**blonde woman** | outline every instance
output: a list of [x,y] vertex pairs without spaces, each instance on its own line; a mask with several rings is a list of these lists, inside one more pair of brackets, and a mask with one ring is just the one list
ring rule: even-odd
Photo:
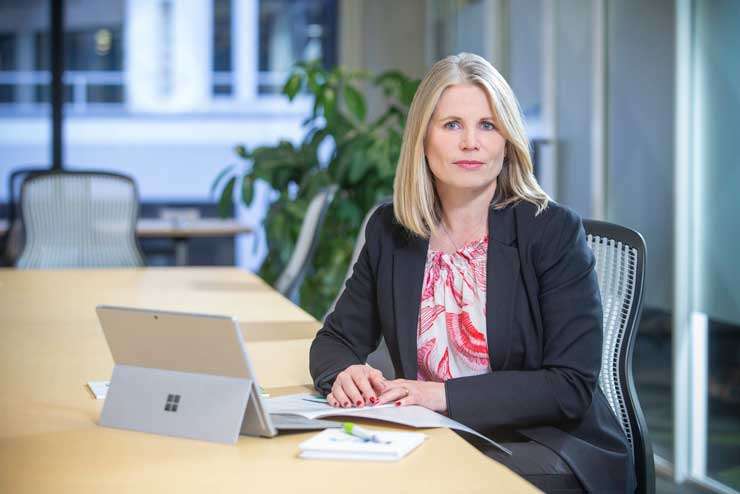
[[[345,289],[312,345],[309,363],[316,388],[325,394],[331,406],[350,407],[393,403],[397,406],[420,405],[441,413],[503,442],[514,452],[510,456],[493,449],[483,450],[547,492],[625,492],[634,490],[634,473],[626,438],[598,386],[602,338],[602,310],[592,255],[579,216],[548,198],[535,180],[520,110],[510,87],[490,63],[476,55],[464,53],[439,60],[423,78],[411,106],[395,179],[393,204],[379,208],[366,226],[366,242]],[[390,379],[364,363],[384,337],[398,378]]]

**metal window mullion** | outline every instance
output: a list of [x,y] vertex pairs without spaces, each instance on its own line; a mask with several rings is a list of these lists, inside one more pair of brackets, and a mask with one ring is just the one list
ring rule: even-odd
[[691,441],[691,412],[690,408],[691,356],[690,334],[693,299],[692,287],[694,282],[693,273],[691,211],[693,197],[691,193],[692,121],[692,30],[692,0],[676,0],[676,96],[675,158],[674,251],[674,273],[675,277],[673,323],[673,371],[674,459],[673,480],[678,483],[684,482],[690,475]]

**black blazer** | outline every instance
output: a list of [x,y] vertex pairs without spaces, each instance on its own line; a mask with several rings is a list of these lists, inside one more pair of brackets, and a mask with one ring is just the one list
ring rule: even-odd
[[[496,431],[513,430],[556,451],[566,461],[588,492],[634,492],[635,482],[631,452],[624,434],[598,385],[602,346],[602,309],[592,253],[586,242],[581,220],[575,213],[553,202],[537,217],[535,206],[525,201],[499,210],[490,207],[488,219],[489,237],[487,264],[487,340],[492,373],[445,381],[448,416],[480,432],[495,435]],[[337,373],[354,364],[364,363],[383,335],[397,374],[407,379],[417,379],[416,332],[428,243],[396,223],[391,204],[379,208],[369,221],[366,230],[366,242],[345,289],[310,348],[310,370],[317,389],[327,395]]]

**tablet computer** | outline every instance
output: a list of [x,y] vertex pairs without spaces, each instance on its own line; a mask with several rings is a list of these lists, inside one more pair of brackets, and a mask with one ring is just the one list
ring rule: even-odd
[[270,437],[277,435],[277,429],[266,412],[237,321],[233,317],[109,306],[97,306],[96,311],[115,364],[100,420],[102,426],[235,444],[240,433]]

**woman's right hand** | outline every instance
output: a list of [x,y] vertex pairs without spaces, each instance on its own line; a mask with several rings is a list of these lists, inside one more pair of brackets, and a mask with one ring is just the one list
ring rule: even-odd
[[386,380],[380,371],[368,365],[353,365],[348,367],[337,375],[331,391],[327,396],[327,401],[330,406],[343,408],[360,407],[377,403],[379,395],[385,390],[386,384]]

